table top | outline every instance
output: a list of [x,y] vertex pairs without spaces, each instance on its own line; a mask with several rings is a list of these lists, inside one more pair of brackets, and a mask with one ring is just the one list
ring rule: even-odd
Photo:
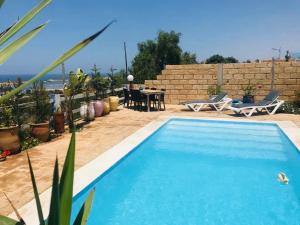
[[148,94],[161,94],[165,92],[160,90],[156,90],[144,89],[146,90],[141,90],[141,94],[142,93],[147,95]]

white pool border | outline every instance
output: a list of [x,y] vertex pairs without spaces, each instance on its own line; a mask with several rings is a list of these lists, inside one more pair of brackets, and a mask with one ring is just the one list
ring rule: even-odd
[[[103,153],[96,158],[77,170],[75,170],[73,196],[77,195],[81,191],[100,176],[108,170],[120,160],[133,150],[147,138],[171,119],[185,119],[200,120],[223,121],[249,123],[262,123],[277,124],[279,127],[287,136],[300,152],[300,128],[296,126],[293,122],[287,121],[261,121],[246,119],[217,118],[209,117],[203,117],[171,116],[163,116],[153,121],[126,138],[118,144]],[[39,223],[34,199],[26,204],[18,210],[27,224],[34,225],[38,225]],[[48,215],[51,192],[51,187],[44,192],[40,196],[42,206],[44,215]],[[13,212],[9,217],[16,218]]]

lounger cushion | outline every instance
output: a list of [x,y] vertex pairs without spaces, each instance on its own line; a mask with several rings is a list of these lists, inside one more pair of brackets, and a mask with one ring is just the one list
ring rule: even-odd
[[187,101],[182,103],[183,105],[190,104],[195,104],[199,103],[199,104],[203,103],[201,104],[210,103],[216,103],[221,101],[227,94],[227,93],[222,92],[213,99],[211,100],[212,99],[202,100],[195,100]]

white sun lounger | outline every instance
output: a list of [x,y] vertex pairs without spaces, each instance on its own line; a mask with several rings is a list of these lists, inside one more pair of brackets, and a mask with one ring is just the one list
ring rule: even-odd
[[279,108],[284,102],[283,100],[278,100],[279,95],[278,91],[272,90],[263,100],[256,103],[249,103],[239,104],[235,106],[231,106],[227,107],[229,109],[233,111],[237,114],[242,114],[246,116],[247,117],[251,117],[254,112],[261,112],[265,110],[268,114],[272,115],[276,113],[276,112]]
[[182,104],[186,106],[188,108],[196,112],[198,112],[205,107],[210,107],[218,111],[222,111],[232,100],[233,99],[227,98],[226,99],[227,93],[221,93],[214,98],[215,99],[201,100],[196,100],[184,102]]

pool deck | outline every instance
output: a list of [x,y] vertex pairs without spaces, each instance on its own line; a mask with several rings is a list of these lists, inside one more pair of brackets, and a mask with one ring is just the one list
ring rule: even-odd
[[[173,116],[224,118],[243,121],[246,117],[240,117],[236,116],[230,111],[225,111],[221,113],[213,111],[194,112],[183,110],[183,106],[173,105],[167,105],[167,110],[159,112],[141,112],[125,109],[121,106],[119,111],[113,112],[106,116],[98,118],[94,121],[84,127],[84,129],[77,133],[76,152],[76,169],[80,168],[123,140],[147,124],[153,121],[163,121],[166,117]],[[19,208],[33,199],[33,195],[26,156],[24,152],[17,155],[11,156],[4,162],[0,163],[0,192],[5,191],[17,208]],[[61,169],[67,149],[70,137],[70,134],[66,133],[61,136],[47,143],[42,144],[28,151],[31,158],[39,190],[42,193],[51,186],[54,161],[57,154]],[[294,123],[285,123],[285,127],[292,129],[296,128],[296,126],[300,127],[300,115],[278,114],[271,116],[267,115],[258,115],[247,119],[259,121],[289,121]],[[7,215],[13,211],[2,193],[0,193],[0,215]]]

